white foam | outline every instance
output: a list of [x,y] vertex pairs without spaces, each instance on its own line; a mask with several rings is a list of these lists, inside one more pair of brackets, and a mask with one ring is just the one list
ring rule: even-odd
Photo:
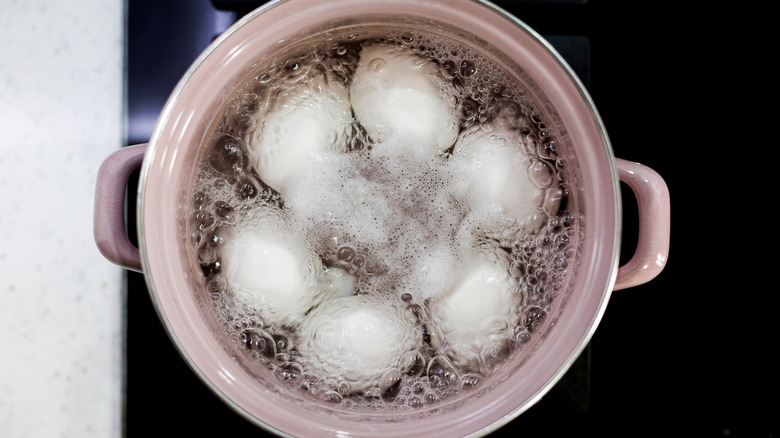
[[255,167],[262,180],[268,185],[283,194],[300,176],[301,164],[314,154],[344,149],[343,140],[346,128],[351,124],[352,116],[346,89],[339,85],[330,85],[322,76],[310,75],[297,86],[286,88],[277,96],[276,101],[268,114],[260,111],[255,115],[257,127],[251,137],[250,147]]
[[433,80],[436,68],[431,61],[395,50],[391,45],[375,44],[362,49],[359,62],[350,89],[350,98],[356,117],[375,141],[381,143],[393,136],[405,135],[406,140],[401,144],[411,151],[419,151],[424,154],[447,150],[454,144],[458,131],[458,124],[455,112],[445,98],[441,90]]
[[441,296],[450,290],[457,276],[459,264],[457,258],[458,247],[445,242],[429,241],[419,244],[418,253],[413,258],[407,269],[406,275],[409,280],[408,283],[414,289],[406,289],[421,302],[427,299]]
[[265,315],[282,322],[295,321],[314,304],[317,297],[317,274],[323,271],[321,263],[317,257],[307,250],[307,246],[290,231],[281,218],[270,213],[254,219],[251,223],[244,222],[238,225],[232,238],[227,238],[222,253],[222,269],[228,282],[248,306],[253,307]]
[[437,323],[443,338],[432,337],[432,344],[449,355],[457,365],[468,364],[481,360],[480,356],[491,350],[499,350],[505,341],[511,337],[511,332],[508,328],[511,315],[518,310],[514,294],[515,286],[507,272],[501,268],[501,264],[484,260],[476,260],[469,265],[453,289],[433,304],[431,311],[433,320]]
[[300,183],[290,187],[289,191],[285,194],[285,209],[295,224],[302,229],[313,229],[317,232],[334,233],[330,236],[319,236],[336,239],[334,245],[356,243],[349,237],[356,236],[362,246],[374,247],[386,245],[390,232],[393,227],[393,208],[387,196],[388,188],[375,181],[371,181],[361,171],[360,157],[346,154],[329,153],[319,155],[303,164]]
[[456,181],[460,184],[461,193],[468,193],[473,210],[491,214],[502,215],[524,224],[528,231],[536,230],[541,226],[544,219],[541,209],[542,192],[534,183],[528,172],[530,161],[519,147],[519,141],[514,134],[507,130],[495,129],[491,131],[475,130],[461,135],[456,144],[450,161],[462,178]]
[[301,323],[302,341],[299,348],[307,370],[315,373],[320,372],[331,378],[340,376],[349,383],[351,391],[361,391],[378,384],[381,377],[390,370],[399,368],[403,353],[417,349],[421,340],[421,332],[412,322],[410,318],[404,317],[397,307],[379,303],[364,295],[335,298],[314,309]]

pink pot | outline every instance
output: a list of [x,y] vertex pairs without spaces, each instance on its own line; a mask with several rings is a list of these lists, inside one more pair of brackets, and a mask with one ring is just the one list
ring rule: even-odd
[[[123,148],[106,159],[98,175],[95,211],[95,239],[102,253],[111,261],[127,269],[143,272],[161,320],[181,353],[200,378],[233,409],[262,428],[287,436],[443,436],[482,435],[494,431],[533,405],[559,380],[589,341],[605,310],[611,291],[647,282],[659,273],[667,260],[669,236],[669,193],[662,179],[648,167],[614,158],[604,127],[586,91],[557,53],[534,32],[513,17],[490,5],[471,1],[433,0],[402,0],[369,2],[362,0],[293,0],[267,5],[248,15],[217,39],[195,62],[169,98],[148,144]],[[531,347],[474,390],[420,411],[388,413],[343,412],[309,401],[275,384],[240,358],[202,303],[202,278],[183,230],[188,216],[191,182],[200,156],[202,139],[227,98],[258,60],[303,37],[337,24],[344,25],[368,21],[365,17],[387,14],[435,27],[441,23],[482,39],[509,64],[521,65],[549,106],[554,108],[579,170],[577,196],[581,218],[576,271],[567,282],[567,288],[550,310],[544,326]],[[638,246],[630,262],[618,268],[621,223],[620,180],[630,185],[637,197],[640,220]],[[128,241],[124,223],[124,194],[129,174],[140,165],[141,174],[138,198],[138,249]]]

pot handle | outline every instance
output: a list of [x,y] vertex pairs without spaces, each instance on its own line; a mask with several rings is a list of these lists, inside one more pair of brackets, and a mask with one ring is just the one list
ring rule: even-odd
[[620,159],[616,159],[620,181],[626,183],[632,190],[637,200],[639,221],[637,247],[633,256],[627,263],[619,268],[613,290],[625,289],[645,283],[653,279],[661,272],[665,265],[668,257],[670,234],[670,198],[668,188],[663,179],[653,170],[641,164]]
[[147,147],[146,143],[122,148],[114,152],[102,163],[97,176],[93,227],[96,244],[101,253],[110,261],[126,269],[142,273],[142,266],[139,248],[132,244],[128,237],[125,222],[125,195],[129,178],[132,172],[141,166]]

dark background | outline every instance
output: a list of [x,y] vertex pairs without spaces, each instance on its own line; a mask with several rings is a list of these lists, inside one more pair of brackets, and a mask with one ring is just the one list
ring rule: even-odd
[[[668,266],[652,283],[614,293],[602,321],[586,351],[563,380],[543,400],[492,436],[500,436],[763,437],[778,436],[778,417],[777,340],[778,331],[767,299],[778,289],[760,281],[767,276],[762,264],[778,259],[767,254],[777,220],[765,201],[757,203],[747,200],[750,192],[770,191],[750,176],[763,171],[761,148],[767,145],[750,119],[750,109],[736,99],[743,90],[732,75],[740,50],[727,38],[739,30],[721,24],[742,8],[736,3],[700,6],[675,1],[565,0],[496,2],[553,42],[587,86],[606,126],[616,156],[645,164],[665,177],[672,199],[672,237]],[[234,413],[204,386],[182,360],[161,326],[140,275],[128,272],[126,296],[125,434],[135,436],[150,433],[201,436],[205,428],[217,427],[222,435],[264,436],[264,432]],[[263,2],[191,0],[127,0],[127,145],[147,141],[159,109],[194,58],[236,18]],[[624,252],[630,253],[636,238],[636,207],[628,190],[624,188]]]

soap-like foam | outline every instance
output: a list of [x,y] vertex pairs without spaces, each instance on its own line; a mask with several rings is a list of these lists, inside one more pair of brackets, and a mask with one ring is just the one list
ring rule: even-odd
[[399,289],[421,299],[440,295],[450,282],[461,243],[456,240],[465,212],[458,203],[457,195],[451,189],[457,187],[454,181],[457,176],[440,156],[432,155],[424,158],[404,153],[401,138],[390,138],[380,147],[359,153],[322,155],[304,164],[301,182],[292,190],[284,194],[285,212],[307,238],[314,243],[320,253],[332,253],[331,264],[339,261],[335,252],[343,245],[349,245],[366,258],[366,269],[382,272],[391,271],[404,279],[403,283],[413,286],[399,286]]

